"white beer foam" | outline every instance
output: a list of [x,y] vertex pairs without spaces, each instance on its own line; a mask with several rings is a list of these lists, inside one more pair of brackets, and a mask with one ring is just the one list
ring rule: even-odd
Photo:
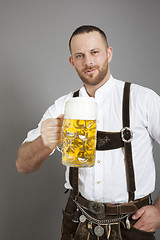
[[97,103],[96,103],[94,98],[92,97],[74,97],[67,101],[65,107],[65,114],[64,118],[67,119],[72,119],[89,120],[96,120],[97,114]]

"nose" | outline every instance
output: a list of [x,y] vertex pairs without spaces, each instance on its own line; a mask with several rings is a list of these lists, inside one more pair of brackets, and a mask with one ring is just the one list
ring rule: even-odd
[[92,56],[88,54],[89,55],[86,54],[84,58],[84,66],[89,67],[87,66],[92,66],[93,64],[93,60]]

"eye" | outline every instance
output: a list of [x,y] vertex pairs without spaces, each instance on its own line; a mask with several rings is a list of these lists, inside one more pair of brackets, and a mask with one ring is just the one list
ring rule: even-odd
[[80,54],[76,55],[77,60],[78,58],[82,58],[83,56],[83,54]]
[[97,55],[99,52],[100,51],[96,51],[96,50],[92,52],[93,55]]

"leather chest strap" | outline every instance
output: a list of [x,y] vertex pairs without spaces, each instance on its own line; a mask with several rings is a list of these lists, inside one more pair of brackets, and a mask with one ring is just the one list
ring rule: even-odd
[[[111,132],[101,131],[97,131],[96,148],[96,150],[101,151],[110,150],[119,148],[124,147],[124,142],[122,140],[121,136],[121,132]],[[73,97],[78,97],[79,95],[79,90],[77,91],[73,94]]]
[[97,137],[96,146],[96,150],[100,151],[109,150],[120,148],[124,146],[124,142],[122,140],[121,136],[121,132],[109,132],[101,131],[97,131]]
[[[119,147],[123,147],[124,145],[125,159],[126,171],[127,185],[127,189],[129,196],[129,202],[134,200],[135,184],[134,172],[132,156],[132,149],[130,140],[131,138],[130,123],[129,108],[130,90],[130,86],[131,84],[126,82],[124,87],[123,100],[123,107],[122,111],[123,113],[122,117],[123,121],[123,139],[126,141],[122,141],[121,137],[119,134],[121,133],[110,133],[113,137],[114,135],[120,137],[120,143]],[[70,172],[69,177],[71,185],[73,189],[72,193],[74,196],[78,195],[79,191],[78,190],[78,168],[72,167],[70,167]],[[101,139],[106,138],[108,143],[110,139],[107,135],[102,135],[107,133],[98,131],[97,134],[97,140],[98,140],[99,136]],[[98,150],[106,150],[118,148],[115,146],[112,147],[114,148],[110,148],[106,149],[106,145],[105,143],[105,148],[103,149],[103,146],[100,146],[100,142],[96,141],[98,142],[96,149]],[[73,97],[78,97],[79,95],[79,91],[78,91],[73,94]],[[121,134],[122,136],[122,131]]]

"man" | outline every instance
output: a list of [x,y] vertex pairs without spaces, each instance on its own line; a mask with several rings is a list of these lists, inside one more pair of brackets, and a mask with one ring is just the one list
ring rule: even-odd
[[[160,143],[160,98],[153,91],[134,84],[125,84],[122,81],[114,79],[110,73],[110,69],[109,64],[112,59],[112,48],[108,46],[107,39],[103,31],[96,27],[92,26],[80,26],[72,35],[69,43],[71,55],[69,61],[78,74],[83,83],[83,85],[78,94],[82,97],[86,96],[95,98],[98,106],[98,115],[97,128],[100,140],[97,145],[96,160],[95,166],[91,168],[80,168],[79,172],[75,169],[67,169],[65,187],[71,189],[69,199],[64,214],[62,233],[62,240],[79,239],[127,239],[148,240],[155,239],[154,233],[160,225],[160,195],[154,205],[149,205],[149,195],[154,191],[155,185],[155,169],[152,151],[153,139]],[[50,154],[62,141],[62,130],[64,107],[67,100],[73,97],[77,96],[77,94],[70,93],[60,98],[47,110],[39,124],[37,129],[30,132],[18,152],[16,164],[19,172],[31,172],[36,171]],[[109,141],[105,143],[104,149],[101,148],[104,134]]]

